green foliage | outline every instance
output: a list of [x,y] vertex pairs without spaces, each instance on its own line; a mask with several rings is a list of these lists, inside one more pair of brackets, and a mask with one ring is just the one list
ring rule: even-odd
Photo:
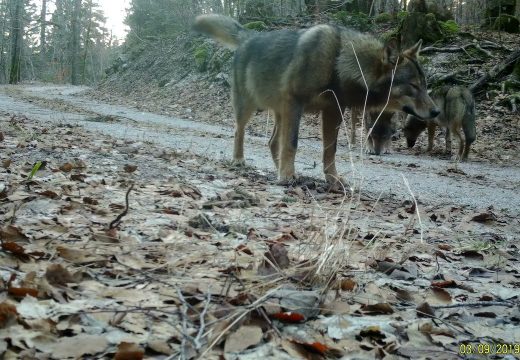
[[399,22],[403,20],[408,16],[408,12],[406,11],[399,11],[397,14],[397,18]]
[[516,79],[520,81],[520,60],[517,60],[515,64],[512,72],[512,76]]
[[41,161],[37,161],[34,165],[27,179],[27,181],[29,181],[33,178],[36,173],[40,168],[42,164],[42,162]]
[[460,29],[457,23],[453,20],[448,20],[444,22],[440,21],[438,22],[441,29],[445,36],[446,35],[453,35],[459,32],[461,30]]
[[392,14],[388,13],[382,13],[378,15],[377,15],[374,20],[377,23],[388,23],[394,21],[394,18]]
[[332,15],[332,17],[343,25],[350,28],[356,29],[360,31],[367,31],[371,30],[372,26],[369,16],[367,14],[359,12],[357,13],[349,13],[345,11],[340,11]]
[[267,26],[264,21],[252,21],[254,22],[250,22],[243,25],[244,27],[244,28],[257,31],[262,31],[267,30],[268,27]]
[[392,39],[398,39],[399,35],[399,33],[398,29],[395,30],[387,31],[380,36],[380,39],[385,43],[391,40]]
[[206,69],[211,73],[216,74],[220,73],[225,66],[230,60],[233,56],[234,52],[228,49],[224,49],[220,48],[208,61]]
[[183,18],[181,10],[176,8],[183,6],[183,1],[172,2],[171,0],[132,0],[130,10],[124,22],[131,28],[128,36],[128,40],[138,42],[144,39],[167,38],[175,36],[185,25],[182,20],[187,21]]

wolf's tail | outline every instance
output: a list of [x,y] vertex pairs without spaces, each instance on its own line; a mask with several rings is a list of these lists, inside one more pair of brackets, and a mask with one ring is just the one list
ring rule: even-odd
[[233,19],[226,16],[214,14],[208,14],[206,15],[200,15],[196,17],[193,27],[194,30],[211,37],[232,49],[236,49],[239,45],[247,36],[248,31],[243,26]]

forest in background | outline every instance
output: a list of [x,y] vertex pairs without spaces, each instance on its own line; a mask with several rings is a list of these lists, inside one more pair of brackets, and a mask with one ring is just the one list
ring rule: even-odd
[[26,80],[35,80],[58,83],[89,84],[98,82],[102,77],[105,69],[111,61],[111,56],[120,43],[105,26],[106,19],[97,0],[0,0],[0,83],[16,83]]
[[134,47],[138,47],[161,40],[173,40],[179,33],[189,30],[194,16],[203,13],[223,13],[234,17],[243,22],[259,21],[263,23],[290,26],[299,24],[303,18],[306,23],[326,22],[331,18],[339,20],[341,24],[358,28],[364,31],[370,30],[370,24],[380,21],[405,18],[412,6],[425,8],[425,12],[436,14],[438,20],[451,20],[459,24],[479,27],[486,26],[500,30],[513,23],[512,30],[518,29],[518,18],[520,14],[520,1],[514,0],[343,0],[140,0],[131,0],[125,22],[130,28],[124,47],[105,26],[106,19],[100,7],[100,0],[0,0],[0,83],[17,83],[21,81],[40,81],[56,83],[87,84],[96,84],[105,77],[105,72],[123,52],[131,52]]

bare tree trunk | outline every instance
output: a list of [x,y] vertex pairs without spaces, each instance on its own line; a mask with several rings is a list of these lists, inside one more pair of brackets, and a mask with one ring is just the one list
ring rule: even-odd
[[84,46],[84,50],[82,64],[82,82],[85,83],[86,77],[86,63],[89,46],[90,41],[90,37],[92,25],[92,0],[90,0],[88,4],[89,8],[88,13],[88,21],[89,21],[85,37]]
[[72,30],[71,63],[71,82],[74,86],[78,84],[78,64],[80,45],[80,27],[79,25],[81,5],[81,0],[74,0],[74,4],[72,24]]
[[42,65],[45,63],[46,45],[46,24],[47,0],[42,0],[42,4],[40,20],[40,61]]
[[16,0],[15,5],[14,16],[12,20],[11,33],[11,62],[9,80],[9,84],[16,84],[20,81],[21,77],[21,56],[22,46],[23,30],[22,22],[23,0]]
[[0,84],[7,80],[7,65],[6,54],[4,53],[6,45],[7,40],[5,35],[7,26],[7,8],[6,4],[3,0],[0,4],[3,8],[0,8],[0,12],[2,20],[2,25],[0,31],[1,31],[0,36],[0,42],[1,40],[0,47]]

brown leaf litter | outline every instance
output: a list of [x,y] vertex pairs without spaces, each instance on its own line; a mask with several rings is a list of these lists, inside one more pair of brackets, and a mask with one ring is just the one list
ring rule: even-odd
[[[453,358],[469,345],[501,343],[514,345],[520,337],[518,323],[519,284],[518,247],[511,235],[518,233],[519,221],[496,209],[488,209],[480,215],[471,209],[400,202],[387,198],[354,197],[324,192],[325,187],[303,185],[284,190],[253,170],[241,173],[222,162],[199,158],[188,153],[163,156],[164,150],[145,143],[131,143],[88,132],[77,126],[42,124],[29,118],[17,119],[4,115],[0,158],[10,166],[0,169],[0,284],[5,290],[0,297],[0,349],[5,358],[112,358],[121,359],[166,358],[243,359],[264,357],[276,359],[375,358],[422,358],[434,353],[436,358]],[[28,132],[38,139],[38,147],[18,146]],[[34,175],[28,188],[26,179],[37,160],[48,164]],[[134,152],[117,151],[132,146]]]

